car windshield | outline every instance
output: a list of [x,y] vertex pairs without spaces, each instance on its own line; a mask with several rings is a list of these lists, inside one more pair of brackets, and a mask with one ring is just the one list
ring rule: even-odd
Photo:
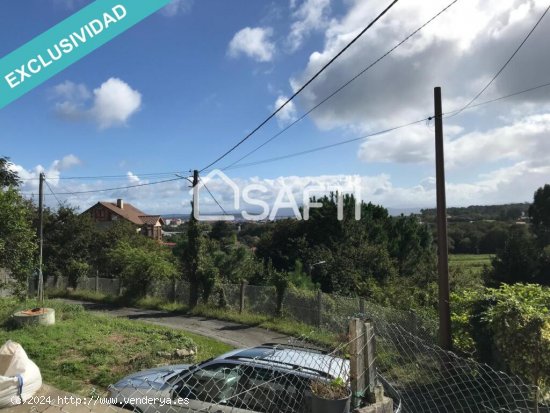
[[[195,370],[209,362],[215,359],[213,357],[199,363],[189,366],[189,368],[183,372],[184,373],[190,372]],[[179,373],[174,374],[174,372],[170,372],[163,376],[168,381],[166,382],[171,383],[175,381],[180,377],[182,373]]]

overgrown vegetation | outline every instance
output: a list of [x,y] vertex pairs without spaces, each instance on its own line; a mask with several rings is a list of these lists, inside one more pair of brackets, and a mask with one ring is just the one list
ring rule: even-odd
[[[88,396],[93,389],[105,390],[108,385],[112,384],[129,373],[163,364],[192,363],[204,360],[230,350],[230,346],[205,337],[178,330],[156,326],[142,322],[87,313],[82,306],[63,303],[55,300],[46,302],[46,306],[55,308],[57,323],[52,326],[28,326],[21,328],[15,328],[10,317],[16,310],[36,307],[37,303],[32,301],[20,302],[13,299],[0,299],[0,344],[10,339],[21,344],[32,360],[39,366],[45,382],[61,389]],[[198,349],[197,357],[174,360],[158,354],[183,349]]]
[[510,285],[504,284],[497,288],[489,288],[476,291],[472,290],[454,294],[452,298],[453,308],[453,322],[455,329],[455,347],[469,354],[473,357],[488,363],[497,368],[522,377],[530,383],[535,383],[543,388],[548,388],[550,376],[550,289],[536,284],[518,284]]

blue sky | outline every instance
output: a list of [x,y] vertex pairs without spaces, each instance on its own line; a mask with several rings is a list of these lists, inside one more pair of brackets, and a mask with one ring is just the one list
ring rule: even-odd
[[[24,193],[36,193],[36,174],[44,169],[54,192],[76,192],[167,179],[174,175],[146,175],[150,173],[201,169],[228,149],[267,116],[280,98],[287,97],[329,59],[386,5],[382,0],[288,0],[272,1],[232,0],[179,0],[150,17],[15,102],[0,111],[0,154],[10,157],[25,180]],[[459,1],[448,12],[321,108],[243,162],[252,162],[356,137],[432,115],[433,86],[443,86],[444,110],[459,107],[477,93],[509,56],[546,7],[541,0],[473,1]],[[534,190],[548,180],[548,133],[550,129],[548,90],[541,90],[465,113],[445,121],[449,205],[459,205],[530,201]],[[420,125],[314,154],[228,171],[241,185],[260,181],[276,192],[283,184],[297,193],[310,182],[334,183],[349,175],[362,177],[364,198],[393,208],[434,206],[433,125]],[[402,1],[340,59],[282,114],[217,166],[226,166],[291,122],[411,32],[451,1]],[[0,57],[5,55],[88,4],[85,0],[4,0],[0,20]],[[545,40],[550,34],[550,21],[544,20],[516,58],[480,101],[545,83],[550,63]],[[123,197],[147,212],[187,212],[189,199],[185,182],[176,182],[137,189],[57,197],[84,209],[97,201]],[[231,205],[230,189],[215,181],[210,184],[223,205]],[[77,180],[59,178],[121,174],[120,178]],[[50,195],[47,202],[54,207],[57,201]],[[216,207],[205,199],[205,208]]]

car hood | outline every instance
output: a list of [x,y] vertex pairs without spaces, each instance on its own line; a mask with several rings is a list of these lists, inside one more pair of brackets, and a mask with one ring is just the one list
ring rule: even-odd
[[134,388],[148,388],[161,389],[171,377],[184,371],[189,369],[191,365],[187,364],[181,364],[179,365],[172,365],[159,367],[141,371],[127,376],[112,386],[113,387],[118,390],[129,387]]

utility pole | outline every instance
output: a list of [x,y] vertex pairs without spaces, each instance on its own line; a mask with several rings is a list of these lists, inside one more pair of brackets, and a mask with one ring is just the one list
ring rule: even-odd
[[437,232],[438,254],[439,294],[439,344],[443,349],[452,350],[452,345],[450,307],[449,277],[448,262],[447,214],[446,207],[445,179],[444,158],[442,109],[441,88],[435,86],[434,91],[435,127],[436,176],[437,206]]
[[43,262],[43,204],[44,196],[43,189],[45,177],[45,173],[40,173],[39,178],[39,228],[38,232],[39,238],[39,263],[38,286],[38,299],[41,304],[43,304],[44,296],[44,284],[42,268]]
[[192,181],[193,189],[192,211],[192,219],[198,220],[199,215],[200,217],[199,206],[198,191],[199,175],[199,171],[194,169],[193,174],[193,183]]

